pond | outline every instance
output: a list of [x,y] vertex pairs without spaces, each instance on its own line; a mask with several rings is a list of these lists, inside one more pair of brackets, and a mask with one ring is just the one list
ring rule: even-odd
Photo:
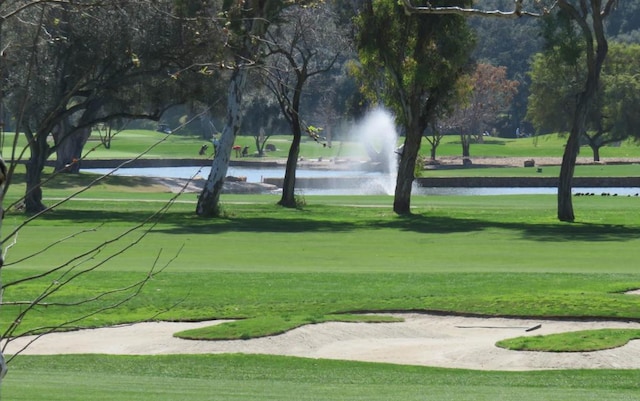
[[[338,170],[323,170],[298,168],[296,172],[297,179],[325,179],[322,183],[332,182],[336,185],[310,186],[300,186],[297,190],[300,194],[313,195],[346,195],[393,194],[395,181],[394,176],[377,172]],[[414,186],[413,195],[468,195],[479,196],[502,195],[540,194],[556,194],[556,187],[454,187],[442,188],[422,187]],[[116,171],[113,175],[175,178],[188,179],[194,177],[207,178],[211,167],[153,167],[151,168],[123,168]],[[247,182],[261,183],[268,179],[284,178],[284,167],[257,168],[253,167],[229,167],[227,176],[246,177]],[[577,188],[573,189],[574,194],[587,194],[600,195],[604,193],[621,196],[637,196],[640,192],[640,188],[635,187],[595,188]],[[99,174],[109,173],[112,169],[85,169],[82,171]],[[357,185],[350,184],[357,181]]]

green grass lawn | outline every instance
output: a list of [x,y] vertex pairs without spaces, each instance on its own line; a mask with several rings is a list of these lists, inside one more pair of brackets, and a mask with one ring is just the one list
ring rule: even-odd
[[490,372],[446,369],[268,356],[230,355],[211,355],[149,356],[139,357],[88,355],[84,356],[24,357],[18,360],[4,382],[3,396],[12,401],[74,401],[78,400],[109,401],[119,400],[136,401],[273,400],[290,401],[309,400],[469,400],[480,401],[513,400],[614,401],[635,400],[640,390],[637,371],[623,370],[542,371],[538,372]]
[[[622,293],[640,286],[640,275],[637,270],[637,250],[640,243],[640,197],[576,197],[576,224],[558,223],[555,218],[555,197],[543,195],[474,197],[414,196],[412,218],[395,216],[390,196],[306,196],[303,209],[277,208],[275,196],[224,195],[222,199],[224,218],[209,221],[194,216],[196,194],[184,194],[153,224],[149,223],[113,242],[109,241],[149,218],[171,195],[141,179],[114,177],[22,228],[7,254],[3,285],[59,265],[61,270],[35,281],[7,287],[3,302],[31,299],[47,287],[82,269],[98,268],[57,292],[49,301],[70,303],[111,289],[122,288],[146,276],[152,266],[167,267],[148,282],[141,294],[122,307],[95,315],[80,324],[91,327],[151,319],[189,320],[219,318],[240,318],[244,320],[197,334],[213,338],[239,338],[276,333],[305,323],[351,317],[353,311],[417,310],[516,316],[553,316],[640,319],[640,298]],[[64,400],[261,399],[422,399],[426,399],[618,400],[633,399],[638,393],[637,371],[595,370],[511,373],[456,370],[260,356],[227,355],[223,356],[122,357],[92,356],[17,357],[3,386],[3,396],[13,400]],[[23,330],[58,324],[94,309],[97,304],[72,307],[51,306],[37,308],[22,321]],[[61,177],[45,188],[45,202],[49,204],[82,186],[87,177]],[[26,220],[24,214],[8,212],[3,227],[5,246],[15,240],[7,234]],[[5,328],[23,306],[4,305],[0,312],[0,325]],[[116,295],[97,300],[98,307],[113,303]],[[9,203],[21,194],[19,185],[8,194]],[[118,252],[139,240],[139,244],[119,256]]]

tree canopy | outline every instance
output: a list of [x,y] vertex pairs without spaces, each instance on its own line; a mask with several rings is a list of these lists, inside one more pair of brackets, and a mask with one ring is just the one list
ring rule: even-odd
[[[612,43],[609,47],[609,52],[602,69],[601,83],[595,99],[592,103],[582,140],[592,148],[595,162],[599,160],[599,150],[602,146],[631,137],[638,137],[637,127],[640,122],[639,118],[638,75],[640,71],[640,44],[628,45],[620,43]],[[576,97],[581,88],[579,84],[586,74],[584,55],[576,54],[569,59],[561,57],[560,48],[556,47],[549,51],[535,55],[531,73],[532,82],[528,116],[539,132],[569,132],[570,126],[566,116],[574,112],[576,105]]]

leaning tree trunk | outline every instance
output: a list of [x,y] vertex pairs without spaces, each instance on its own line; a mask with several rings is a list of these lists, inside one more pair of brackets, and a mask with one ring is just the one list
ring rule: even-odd
[[586,44],[587,74],[583,92],[579,94],[573,118],[571,130],[563,156],[558,188],[558,205],[557,216],[560,221],[571,222],[575,220],[572,202],[572,181],[577,157],[580,147],[580,137],[585,130],[587,117],[590,105],[596,95],[599,84],[601,70],[608,51],[608,45],[604,30],[603,19],[611,9],[612,1],[607,1],[606,12],[600,9],[601,1],[591,2],[591,21],[565,0],[558,2],[559,7],[568,13],[571,18],[578,23],[582,31]]
[[572,203],[572,183],[576,162],[580,147],[579,140],[580,136],[579,131],[572,129],[564,151],[559,179],[557,198],[558,204],[558,218],[560,221],[573,222],[575,218]]
[[420,148],[422,135],[422,130],[411,129],[407,131],[398,169],[394,201],[393,208],[394,212],[400,215],[407,215],[411,213],[411,195],[415,174],[415,170],[418,154]]
[[246,83],[247,69],[239,67],[235,70],[231,79],[229,87],[226,122],[212,163],[212,167],[206,183],[198,199],[196,211],[197,215],[204,217],[215,217],[219,215],[219,201],[232,152],[233,145],[241,124],[241,111],[242,95]]
[[291,143],[288,156],[283,184],[282,197],[278,204],[282,206],[292,208],[296,207],[295,192],[295,187],[297,163],[300,149],[301,137],[301,131],[298,119],[294,117],[293,127],[294,133],[292,143]]

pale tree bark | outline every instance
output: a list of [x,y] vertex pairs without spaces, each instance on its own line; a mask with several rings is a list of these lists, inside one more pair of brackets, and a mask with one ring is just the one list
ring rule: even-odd
[[219,201],[231,156],[233,146],[237,134],[241,126],[242,110],[242,95],[246,84],[246,80],[248,72],[247,68],[236,68],[233,74],[230,82],[228,94],[226,122],[221,135],[212,164],[210,173],[203,189],[199,196],[196,211],[197,215],[204,217],[214,217],[218,215],[219,211]]
[[258,49],[269,25],[269,13],[276,6],[277,1],[258,1],[244,0],[240,6],[252,15],[244,15],[244,30],[240,48],[235,56],[235,63],[230,81],[228,93],[226,120],[208,178],[198,199],[196,214],[202,217],[216,217],[219,213],[219,201],[231,156],[232,148],[241,125],[242,115],[242,99],[250,67],[255,64]]

